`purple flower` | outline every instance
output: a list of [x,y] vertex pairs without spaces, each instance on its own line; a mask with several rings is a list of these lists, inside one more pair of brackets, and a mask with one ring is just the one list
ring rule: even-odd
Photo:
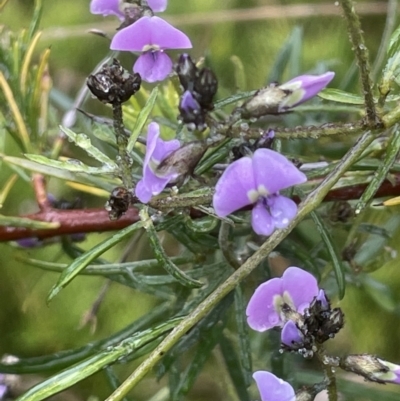
[[335,72],[327,72],[324,74],[315,76],[313,75],[305,75],[299,76],[279,86],[280,89],[291,91],[291,93],[282,100],[279,106],[279,111],[284,111],[308,100],[318,94],[321,90],[325,88],[335,76]]
[[180,144],[178,140],[163,141],[163,140],[159,138],[160,134],[159,125],[153,122],[149,124],[148,129],[146,153],[143,168],[143,178],[137,183],[135,191],[136,196],[142,203],[148,203],[152,196],[161,193],[168,183],[176,179],[179,173],[170,170],[166,173],[161,174],[157,172],[157,168],[163,160],[180,147]]
[[150,8],[155,12],[164,12],[167,6],[167,0],[149,0],[147,1]]
[[254,330],[262,332],[276,326],[281,326],[285,323],[282,308],[283,305],[287,305],[294,311],[301,313],[307,308],[313,299],[317,296],[319,291],[316,279],[309,273],[297,267],[289,267],[284,273],[282,277],[269,280],[258,287],[250,300],[246,310],[247,318],[249,326]]
[[172,70],[172,62],[168,55],[164,53],[164,49],[184,49],[193,47],[190,40],[186,35],[159,17],[153,16],[144,16],[131,25],[119,31],[113,38],[110,48],[114,50],[138,52],[144,52],[139,57],[134,66],[134,72],[139,73],[142,79],[148,82],[160,81],[166,78]]
[[285,324],[282,329],[281,334],[281,343],[291,348],[295,345],[300,345],[304,342],[304,337],[301,332],[296,325],[292,320],[288,320]]
[[290,199],[279,194],[280,190],[302,183],[307,180],[306,176],[301,172],[284,156],[272,150],[262,148],[255,151],[253,157],[243,157],[231,163],[221,176],[216,186],[216,191],[213,198],[213,205],[216,213],[219,217],[224,217],[248,205],[254,205],[252,212],[252,227],[257,234],[264,235],[271,235],[275,228],[286,228],[297,212],[297,205]]
[[383,373],[384,372],[378,372],[374,373],[374,376],[380,380],[382,380],[386,382],[390,382],[396,384],[400,384],[400,366],[387,361],[382,360],[378,358],[377,359],[378,361],[388,369],[388,371]]
[[296,397],[293,387],[288,383],[277,377],[273,374],[269,372],[265,371],[256,371],[253,375],[253,377],[256,382],[262,401],[295,401]]
[[124,13],[120,7],[121,5],[121,1],[119,0],[92,0],[90,4],[90,12],[93,14],[100,14],[104,16],[113,15],[115,15],[122,20],[124,19]]

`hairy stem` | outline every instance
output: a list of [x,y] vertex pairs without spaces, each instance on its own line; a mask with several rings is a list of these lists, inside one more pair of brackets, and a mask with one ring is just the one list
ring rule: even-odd
[[124,129],[122,107],[121,103],[113,103],[113,126],[116,138],[118,149],[118,157],[116,161],[119,166],[122,180],[124,187],[128,189],[132,189],[134,184],[133,183],[131,168],[132,161],[127,151],[128,139]]
[[373,128],[381,124],[377,115],[372,90],[372,82],[370,76],[369,53],[365,43],[359,18],[355,10],[353,0],[341,0],[340,2],[347,22],[350,39],[353,46],[353,50],[358,64],[365,103],[366,117],[366,122],[369,127]]

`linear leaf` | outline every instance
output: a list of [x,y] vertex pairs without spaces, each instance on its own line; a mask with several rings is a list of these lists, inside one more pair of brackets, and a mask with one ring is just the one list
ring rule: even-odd
[[381,185],[385,179],[391,167],[396,160],[398,154],[400,149],[400,129],[396,129],[393,133],[386,150],[386,155],[378,169],[374,175],[371,181],[359,200],[356,205],[355,209],[355,213],[358,214],[363,210],[374,196]]
[[327,88],[318,93],[318,96],[323,99],[340,103],[360,105],[364,105],[364,100],[361,96],[340,90],[340,89]]
[[80,381],[92,375],[110,364],[115,363],[118,359],[128,355],[144,345],[156,339],[160,336],[174,328],[183,318],[181,317],[172,319],[153,328],[135,334],[131,337],[124,340],[119,344],[103,351],[55,375],[33,387],[17,399],[19,401],[41,401],[57,393],[70,387]]
[[113,172],[113,168],[109,166],[97,167],[91,167],[86,165],[80,161],[75,159],[69,159],[65,161],[61,161],[50,159],[44,156],[33,154],[25,154],[25,157],[30,160],[50,167],[57,168],[73,172],[85,173],[90,174],[100,174],[109,173]]
[[139,214],[143,222],[143,225],[147,232],[150,241],[150,245],[154,252],[156,258],[162,265],[167,272],[172,276],[181,284],[187,287],[196,288],[203,286],[203,283],[194,279],[189,276],[175,265],[167,255],[160,242],[155,229],[152,221],[148,215],[146,210],[142,209]]
[[339,298],[342,299],[345,293],[345,282],[344,267],[342,263],[341,259],[332,240],[331,236],[324,222],[314,210],[310,214],[325,245],[327,249],[331,259],[335,274],[339,292]]
[[23,227],[33,229],[55,229],[61,226],[59,222],[44,222],[22,217],[12,217],[8,216],[0,215],[0,226]]
[[223,356],[232,382],[236,390],[238,397],[241,401],[250,401],[250,397],[247,390],[247,384],[246,373],[242,369],[240,362],[232,343],[225,335],[220,341],[220,345],[221,351]]
[[47,299],[48,302],[56,296],[60,291],[64,287],[82,270],[103,253],[124,239],[135,231],[143,227],[143,223],[139,221],[125,228],[99,244],[73,261],[73,262],[68,268],[64,270],[55,286],[53,286]]
[[99,149],[92,145],[90,138],[84,134],[77,134],[71,130],[65,127],[60,126],[61,131],[65,133],[74,143],[82,149],[86,151],[88,154],[101,163],[108,166],[109,168],[116,169],[118,165],[111,159],[106,155],[99,150]]
[[21,167],[28,170],[33,171],[65,180],[77,182],[90,185],[94,185],[109,191],[111,191],[119,182],[118,180],[110,177],[104,178],[105,177],[100,178],[84,173],[73,172],[62,169],[44,165],[27,159],[9,156],[2,156],[3,161],[13,166]]
[[129,153],[132,150],[149,116],[152,111],[156,101],[158,94],[158,87],[155,87],[152,91],[145,105],[138,115],[136,122],[131,135],[128,142],[127,149]]
[[20,358],[15,362],[11,364],[0,362],[0,371],[4,373],[16,374],[33,373],[40,373],[62,369],[95,354],[95,353],[114,345],[131,336],[140,330],[144,329],[150,324],[157,322],[160,318],[164,318],[170,308],[170,303],[163,303],[121,330],[107,338],[100,340],[91,342],[79,348],[64,350],[42,356],[38,356],[29,358]]

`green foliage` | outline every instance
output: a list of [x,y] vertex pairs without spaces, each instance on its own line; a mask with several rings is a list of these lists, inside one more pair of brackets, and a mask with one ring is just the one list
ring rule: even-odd
[[[37,331],[30,348],[13,340],[13,330],[2,350],[12,349],[19,359],[14,363],[0,362],[1,373],[51,375],[21,395],[20,400],[43,400],[84,380],[99,371],[118,394],[113,400],[128,398],[130,389],[156,366],[156,379],[168,378],[168,386],[162,381],[160,394],[173,401],[201,399],[195,388],[207,371],[224,395],[219,398],[246,401],[254,398],[251,375],[253,371],[266,368],[265,361],[275,358],[274,347],[249,332],[245,316],[246,300],[258,283],[288,266],[297,264],[316,275],[327,289],[332,300],[341,299],[348,308],[349,338],[340,340],[347,350],[362,334],[362,330],[376,330],[382,310],[391,322],[399,323],[398,274],[395,286],[379,274],[383,269],[396,268],[399,258],[400,219],[395,212],[374,208],[376,193],[386,179],[398,186],[399,112],[397,104],[399,79],[399,29],[395,30],[390,40],[382,45],[387,51],[387,60],[379,82],[371,89],[383,126],[367,127],[363,117],[365,100],[353,83],[357,70],[342,58],[337,80],[341,89],[326,89],[318,95],[322,100],[299,108],[279,119],[270,116],[257,122],[238,120],[221,127],[244,101],[255,94],[253,87],[291,77],[307,71],[325,70],[327,65],[337,65],[337,60],[322,60],[332,41],[332,34],[311,36],[319,45],[312,56],[304,57],[310,46],[310,32],[301,26],[275,22],[267,27],[261,21],[245,25],[242,33],[235,32],[234,25],[216,26],[211,30],[225,32],[210,39],[211,54],[205,59],[221,76],[219,94],[211,115],[215,123],[206,133],[193,133],[176,120],[179,91],[175,78],[153,88],[145,87],[124,106],[127,163],[130,167],[130,178],[137,182],[142,172],[146,125],[152,120],[161,124],[163,138],[175,137],[186,142],[219,136],[208,149],[194,170],[194,175],[175,192],[161,194],[145,206],[137,204],[140,220],[101,238],[93,234],[79,247],[66,235],[47,248],[6,254],[18,267],[18,279],[6,276],[26,298],[27,288],[39,275],[28,281],[33,266],[47,278],[41,290],[32,289],[30,294],[38,310],[48,301],[63,306],[56,318],[61,322],[72,309],[78,315],[84,302],[76,294],[95,299],[99,288],[91,288],[93,276],[117,286],[106,315],[96,315],[102,298],[97,298],[86,315],[89,322],[101,321],[98,338],[85,336],[75,343],[57,320],[53,332],[48,334],[52,344],[47,348],[39,348],[34,341],[43,329]],[[0,226],[33,230],[58,229],[60,222],[12,216],[10,202],[20,206],[31,191],[29,181],[35,173],[45,176],[58,195],[70,197],[72,182],[91,206],[103,207],[104,196],[123,183],[117,142],[111,119],[96,115],[109,113],[104,108],[100,112],[83,96],[78,108],[95,110],[80,117],[76,126],[60,126],[61,115],[75,103],[52,89],[49,68],[50,50],[39,50],[41,5],[37,2],[29,29],[12,32],[2,27],[0,49],[0,160],[2,164],[0,194]],[[220,165],[229,162],[232,149],[247,140],[252,142],[270,127],[276,128],[279,150],[304,164],[318,162],[322,154],[326,165],[307,171],[309,182],[298,192],[303,201],[292,225],[266,239],[252,233],[247,211],[220,221],[211,207],[212,196]],[[383,389],[371,391],[345,381],[339,387],[348,400],[394,400],[399,395]],[[321,204],[331,193],[349,194],[350,188],[361,188],[362,193],[345,205],[359,213],[356,217],[343,211],[343,203]],[[311,368],[302,366],[300,380],[314,383],[317,375]],[[374,310],[359,329],[354,327],[364,313],[363,300]],[[205,2],[190,5],[203,10],[216,5]],[[126,315],[126,311],[137,307],[144,316]],[[143,364],[123,383],[125,377],[143,360]],[[25,338],[36,330],[33,321]],[[94,50],[91,56],[96,64],[100,58]],[[136,399],[151,399],[142,395],[137,390]],[[271,42],[268,52],[261,50],[267,47],[266,36]],[[104,388],[94,395],[105,398]],[[327,122],[318,133],[312,129]],[[290,370],[298,372],[296,360]],[[13,305],[21,305],[17,295]],[[48,10],[59,10],[59,4]],[[38,231],[28,231],[30,237]],[[243,281],[253,271],[251,279]]]

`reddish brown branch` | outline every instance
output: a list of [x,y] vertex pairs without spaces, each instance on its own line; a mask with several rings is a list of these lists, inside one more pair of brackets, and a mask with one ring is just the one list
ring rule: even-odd
[[139,220],[138,214],[138,210],[134,208],[129,209],[126,214],[122,216],[119,220],[111,221],[106,210],[102,208],[90,209],[60,210],[51,208],[48,210],[25,216],[24,217],[40,221],[49,222],[59,222],[61,226],[56,229],[44,229],[36,230],[19,227],[8,227],[0,226],[0,242],[15,240],[31,237],[45,238],[62,235],[78,233],[101,232],[117,230],[121,229]]
[[[15,240],[31,237],[46,238],[61,235],[80,233],[101,232],[118,230],[136,222],[139,220],[137,208],[130,208],[119,220],[111,221],[107,211],[101,208],[91,209],[61,210],[51,208],[45,211],[41,211],[35,214],[24,216],[35,220],[47,222],[60,222],[60,227],[56,229],[46,229],[36,230],[17,227],[8,227],[0,226],[0,242]],[[331,190],[323,201],[355,200],[359,198],[366,189],[367,184],[360,184]],[[391,181],[385,180],[377,192],[375,198],[394,196],[400,196],[400,174],[392,174]],[[194,218],[199,215],[193,215]]]

